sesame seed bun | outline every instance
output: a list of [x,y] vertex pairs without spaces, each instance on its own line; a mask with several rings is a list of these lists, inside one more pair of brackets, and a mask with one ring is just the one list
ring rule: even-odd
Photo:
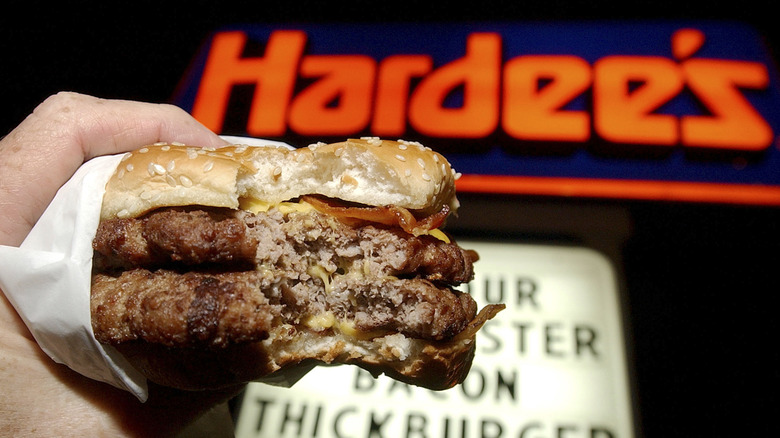
[[443,156],[418,143],[365,138],[330,144],[317,144],[294,150],[273,146],[230,146],[217,149],[205,149],[177,144],[155,144],[129,153],[125,156],[107,185],[100,219],[137,217],[158,207],[193,205],[239,208],[239,198],[250,197],[267,203],[276,203],[312,194],[373,206],[395,205],[423,215],[433,214],[447,205],[454,212],[458,206],[454,183],[457,175]]

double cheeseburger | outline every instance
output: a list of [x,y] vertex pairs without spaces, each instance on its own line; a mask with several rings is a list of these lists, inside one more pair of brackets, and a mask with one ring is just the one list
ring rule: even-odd
[[106,186],[100,222],[94,242],[91,312],[94,334],[101,343],[113,345],[147,378],[161,385],[190,390],[217,388],[291,372],[313,364],[356,364],[377,375],[383,373],[401,381],[433,389],[446,389],[464,380],[474,356],[476,331],[504,307],[490,304],[478,312],[474,299],[452,287],[472,279],[477,253],[461,248],[439,229],[458,206],[454,188],[455,174],[444,157],[416,143],[369,138],[296,149],[238,146],[208,149],[161,143],[126,154]]

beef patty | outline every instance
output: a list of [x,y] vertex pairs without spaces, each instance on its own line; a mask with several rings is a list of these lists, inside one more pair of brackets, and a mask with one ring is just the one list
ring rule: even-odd
[[450,287],[471,280],[476,253],[428,235],[414,236],[397,229],[373,225],[349,226],[332,217],[313,210],[283,212],[277,208],[257,213],[224,209],[165,208],[135,219],[114,219],[101,222],[94,243],[92,298],[93,327],[98,341],[114,344],[140,340],[176,347],[204,346],[219,347],[264,339],[271,328],[285,323],[308,331],[338,330],[359,337],[378,336],[393,332],[428,340],[448,340],[461,332],[476,314],[476,302],[469,296]]

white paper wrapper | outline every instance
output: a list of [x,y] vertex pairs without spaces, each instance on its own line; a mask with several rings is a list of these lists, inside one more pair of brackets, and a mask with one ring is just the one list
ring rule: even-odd
[[[138,372],[112,347],[103,345],[96,341],[93,335],[89,302],[93,251],[91,246],[99,221],[100,211],[105,185],[121,159],[121,155],[94,158],[81,166],[72,178],[62,187],[20,247],[0,246],[0,287],[14,306],[41,348],[55,361],[66,365],[80,374],[131,392],[142,402],[148,398],[147,380]],[[276,376],[267,382],[288,387],[304,374],[300,373]],[[290,147],[282,143],[236,137],[225,137],[229,142],[245,144],[269,144]]]

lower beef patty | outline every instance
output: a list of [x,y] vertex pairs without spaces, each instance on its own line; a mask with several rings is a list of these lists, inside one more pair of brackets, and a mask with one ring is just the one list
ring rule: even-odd
[[271,328],[284,323],[315,331],[339,330],[359,336],[378,336],[392,331],[427,340],[447,340],[460,333],[476,314],[476,304],[469,295],[453,290],[450,286],[471,280],[476,254],[428,235],[413,236],[399,230],[368,225],[353,228],[315,210],[283,212],[275,208],[259,213],[216,209],[206,210],[186,208],[157,210],[140,218],[102,221],[93,245],[95,250],[92,298],[93,329],[99,341],[118,344],[139,339],[175,347],[202,346],[223,347],[231,344],[265,339]]

